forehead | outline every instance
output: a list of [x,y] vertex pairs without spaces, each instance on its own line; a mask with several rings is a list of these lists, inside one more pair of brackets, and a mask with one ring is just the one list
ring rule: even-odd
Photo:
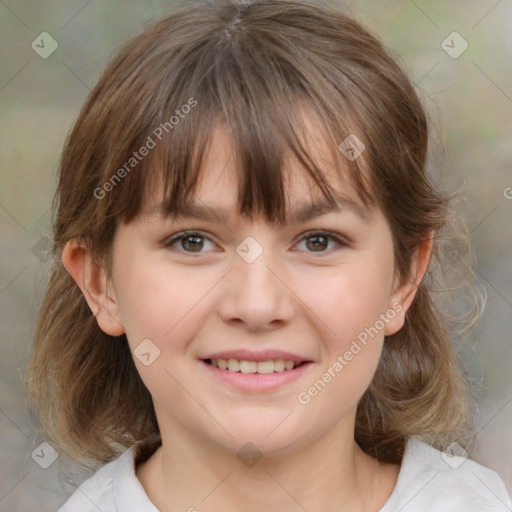
[[[337,148],[315,119],[311,117],[304,117],[306,130],[301,137],[301,141],[309,156],[320,170],[332,194],[332,200],[328,199],[313,178],[307,173],[305,168],[292,152],[286,152],[282,167],[282,176],[286,203],[285,222],[305,222],[313,217],[333,211],[340,211],[357,215],[365,221],[369,219],[371,211],[360,199],[352,182],[348,166],[343,167],[343,160],[332,158]],[[232,138],[226,128],[218,126],[213,132],[206,149],[200,172],[200,179],[194,192],[180,207],[170,208],[162,194],[153,190],[146,201],[141,215],[181,218],[195,218],[205,220],[216,218],[224,222],[231,221],[238,216],[237,206],[239,202],[240,181],[244,179],[244,174],[239,165]],[[271,197],[274,191],[269,189],[265,192]],[[255,193],[266,193],[261,189]],[[160,186],[155,190],[163,190]]]

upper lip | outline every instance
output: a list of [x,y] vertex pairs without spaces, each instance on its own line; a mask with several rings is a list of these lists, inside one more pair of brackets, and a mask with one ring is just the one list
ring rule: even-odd
[[203,360],[210,359],[222,359],[227,360],[231,359],[260,362],[264,361],[277,360],[293,361],[298,363],[312,360],[293,353],[270,349],[259,351],[254,351],[246,349],[237,349],[235,350],[231,350],[213,353],[210,354],[204,357],[199,357]]

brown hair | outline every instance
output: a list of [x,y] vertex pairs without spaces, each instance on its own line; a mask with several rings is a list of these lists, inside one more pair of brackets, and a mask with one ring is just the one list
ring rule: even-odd
[[[199,180],[203,155],[215,127],[222,124],[230,130],[240,171],[238,208],[241,215],[262,215],[270,222],[283,222],[285,209],[282,163],[286,150],[295,156],[329,199],[332,195],[324,174],[300,142],[304,109],[312,111],[322,123],[332,143],[332,158],[349,171],[358,194],[365,203],[379,205],[392,229],[397,275],[406,280],[413,255],[422,238],[435,229],[434,249],[430,267],[407,314],[404,328],[386,339],[379,367],[357,410],[355,438],[364,451],[383,461],[400,462],[407,438],[414,436],[442,448],[455,439],[464,445],[464,434],[470,432],[467,392],[451,342],[450,320],[434,303],[431,290],[442,287],[443,245],[457,239],[467,242],[465,234],[451,231],[450,195],[435,189],[426,172],[429,135],[427,117],[410,80],[387,50],[353,19],[330,7],[314,1],[262,0],[253,3],[230,0],[189,3],[128,42],[113,58],[84,105],[64,149],[55,199],[54,244],[55,263],[37,322],[34,347],[29,376],[29,395],[40,411],[43,427],[71,456],[106,462],[118,454],[120,449],[159,431],[150,395],[137,372],[124,334],[116,339],[101,331],[81,292],[59,260],[65,243],[76,236],[88,241],[98,264],[107,261],[118,221],[130,222],[139,214],[152,187],[161,181],[168,213],[177,212],[193,193]],[[361,157],[350,162],[336,147],[353,132],[367,147]],[[157,148],[142,159],[133,154],[154,144]],[[471,308],[463,321],[474,318],[475,308]]]

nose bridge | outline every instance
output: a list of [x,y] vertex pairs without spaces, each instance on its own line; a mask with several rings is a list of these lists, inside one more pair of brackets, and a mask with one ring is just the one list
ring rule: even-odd
[[264,328],[279,321],[289,321],[293,315],[292,295],[282,281],[286,281],[285,271],[276,258],[270,248],[266,248],[251,237],[247,237],[237,248],[234,260],[234,266],[230,276],[229,285],[219,311],[224,320],[229,321],[237,320],[246,323],[251,329]]
[[236,293],[238,297],[249,296],[247,297],[256,299],[263,294],[267,301],[273,299],[276,295],[281,293],[280,289],[282,285],[270,269],[274,267],[274,273],[277,269],[277,265],[271,248],[265,248],[261,245],[252,237],[248,237],[238,246],[236,251],[238,256],[235,260],[234,276],[235,282]]
[[238,285],[238,291],[256,291],[268,293],[270,292],[275,293],[276,290],[271,290],[278,284],[275,277],[270,268],[274,267],[272,258],[269,251],[264,252],[253,261],[249,262],[240,257],[235,264],[235,272]]
[[253,286],[266,286],[271,273],[269,268],[276,267],[277,263],[272,246],[272,236],[265,233],[263,228],[254,232],[254,236],[248,236],[238,244],[236,248],[235,267],[235,272],[240,280],[245,280]]

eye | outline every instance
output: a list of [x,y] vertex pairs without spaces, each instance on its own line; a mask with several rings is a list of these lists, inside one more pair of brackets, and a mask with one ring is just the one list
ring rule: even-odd
[[311,232],[307,233],[302,237],[297,246],[301,243],[305,242],[308,252],[319,252],[323,253],[328,252],[329,241],[334,241],[337,246],[348,246],[348,243],[340,237],[332,233],[320,231],[315,232]]
[[177,250],[184,252],[195,253],[201,253],[203,248],[205,247],[205,241],[207,241],[214,245],[212,241],[200,232],[192,231],[184,231],[177,234],[164,242],[164,247],[172,247],[178,244]]
[[[215,245],[210,239],[200,232],[196,231],[182,231],[164,242],[164,247],[172,247],[181,252],[200,254],[206,252],[202,249],[208,249],[208,243],[211,244],[211,249],[214,249]],[[306,244],[307,252],[325,253],[329,251],[329,242],[334,242],[335,246],[348,246],[348,243],[341,237],[332,233],[320,231],[309,232],[304,235],[295,246],[296,247],[302,243]]]

